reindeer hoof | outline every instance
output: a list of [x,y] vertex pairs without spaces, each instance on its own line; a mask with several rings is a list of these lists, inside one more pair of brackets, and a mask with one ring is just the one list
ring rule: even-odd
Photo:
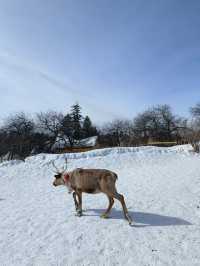
[[131,227],[135,225],[134,221],[129,221],[129,224]]
[[129,217],[131,216],[127,216],[127,219],[130,226],[134,226],[134,221]]
[[77,210],[76,216],[81,217],[82,215],[82,211],[81,210]]
[[100,217],[105,219],[109,218],[108,214],[103,213]]

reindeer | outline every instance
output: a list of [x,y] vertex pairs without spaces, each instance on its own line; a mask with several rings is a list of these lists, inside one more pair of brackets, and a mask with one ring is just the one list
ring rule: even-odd
[[56,167],[54,162],[51,162],[56,170],[56,174],[54,175],[55,179],[52,184],[55,186],[65,185],[68,189],[69,193],[72,193],[75,205],[76,213],[77,211],[77,216],[82,216],[82,193],[91,193],[89,194],[103,193],[107,196],[109,201],[109,205],[106,211],[100,216],[103,218],[108,218],[115,199],[119,200],[122,206],[125,218],[126,218],[131,226],[132,220],[128,213],[128,211],[124,199],[123,195],[119,194],[116,189],[115,184],[117,178],[117,174],[111,171],[104,169],[87,169],[77,168],[71,171],[67,171],[67,158],[66,161],[66,168],[61,170],[61,171]]

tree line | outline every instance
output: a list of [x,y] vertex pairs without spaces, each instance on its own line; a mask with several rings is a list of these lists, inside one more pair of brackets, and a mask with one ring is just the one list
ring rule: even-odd
[[79,104],[72,105],[69,112],[65,116],[62,112],[51,111],[38,113],[33,119],[24,113],[16,113],[6,118],[3,124],[0,128],[0,158],[7,156],[6,159],[12,159],[17,157],[22,159],[30,155],[45,152],[52,152],[52,148],[55,142],[59,140],[63,141],[72,148],[77,141],[86,138],[93,136],[98,136],[99,147],[128,146],[147,145],[156,142],[164,142],[189,143],[196,144],[200,139],[200,103],[190,108],[190,118],[179,117],[174,113],[169,105],[161,105],[153,106],[140,113],[132,120],[118,119],[114,120],[99,127],[95,126],[88,115],[83,116],[81,108]]
[[6,159],[20,158],[22,159],[30,155],[45,152],[52,152],[52,147],[56,141],[62,140],[66,141],[66,144],[73,148],[75,142],[81,139],[86,138],[93,136],[98,135],[98,132],[96,128],[93,124],[89,116],[83,117],[81,110],[80,104],[75,104],[71,107],[70,112],[65,115],[61,112],[51,111],[37,113],[34,118],[35,119],[31,118],[23,112],[14,114],[6,118],[5,121],[0,129],[0,157],[8,156]]

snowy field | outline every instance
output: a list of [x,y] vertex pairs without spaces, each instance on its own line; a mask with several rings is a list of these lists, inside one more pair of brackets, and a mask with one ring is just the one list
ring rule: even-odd
[[[48,155],[42,154],[27,158],[25,162],[16,161],[0,163],[0,266],[16,265],[38,266],[95,265],[128,265],[135,266],[160,265],[187,266],[200,265],[200,156],[191,152],[191,147],[186,145],[173,148],[157,148],[153,147],[104,149],[85,153],[63,155]],[[118,191],[124,194],[129,211],[136,224],[132,227],[124,220],[120,204],[116,200],[109,219],[103,219],[98,216],[106,209],[108,204],[107,199],[103,194],[91,195],[83,194],[83,202],[84,216],[78,218],[75,214],[72,195],[68,194],[65,187],[52,187],[53,176],[51,160],[55,160],[57,166],[62,167],[66,155],[69,159],[69,170],[77,167],[94,168],[105,168],[115,171],[119,177],[117,184]]]

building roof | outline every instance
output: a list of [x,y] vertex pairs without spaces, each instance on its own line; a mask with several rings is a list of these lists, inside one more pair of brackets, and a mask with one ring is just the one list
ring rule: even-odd
[[[96,145],[98,136],[94,136],[92,137],[91,137],[79,140],[75,140],[74,145],[74,147],[78,148],[82,148],[93,147]],[[68,138],[64,137],[58,136],[53,146],[52,145],[52,150],[61,149],[67,148],[71,146],[70,145]]]

